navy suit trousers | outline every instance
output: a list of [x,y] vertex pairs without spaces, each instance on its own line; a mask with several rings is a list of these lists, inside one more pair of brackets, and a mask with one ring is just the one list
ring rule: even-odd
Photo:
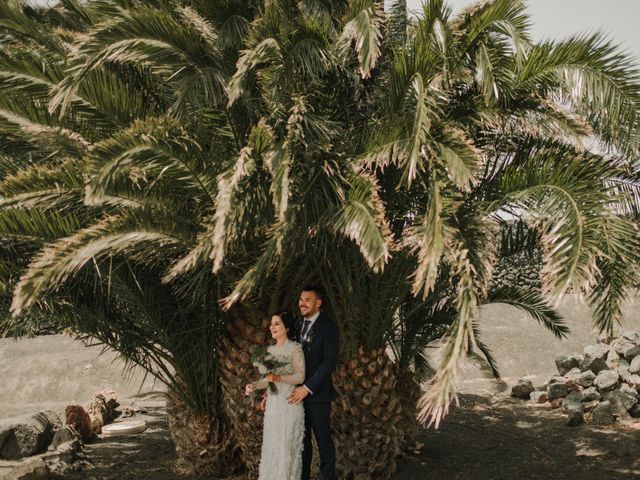
[[302,480],[310,480],[310,475],[313,453],[311,435],[313,431],[318,447],[320,459],[320,468],[322,476],[324,480],[337,480],[337,476],[335,467],[336,461],[336,456],[335,447],[332,439],[331,424],[331,403],[317,403],[305,402],[305,433],[303,451]]

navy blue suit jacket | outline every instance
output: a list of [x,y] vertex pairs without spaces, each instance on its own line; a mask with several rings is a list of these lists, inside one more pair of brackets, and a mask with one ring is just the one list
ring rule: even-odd
[[305,398],[305,402],[314,403],[320,403],[329,402],[337,398],[337,393],[332,383],[331,375],[337,366],[339,347],[339,329],[336,323],[320,313],[307,337],[308,341],[303,343],[300,338],[300,333],[302,326],[302,320],[298,323],[297,339],[302,343],[305,359],[305,378],[304,385],[313,393]]

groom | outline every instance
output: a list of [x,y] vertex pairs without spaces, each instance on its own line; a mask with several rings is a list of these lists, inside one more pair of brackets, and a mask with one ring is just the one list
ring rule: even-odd
[[331,374],[335,370],[338,358],[339,330],[336,324],[319,311],[323,301],[321,288],[309,285],[303,288],[299,300],[299,308],[303,318],[299,325],[297,339],[302,345],[305,356],[305,379],[304,384],[295,388],[289,396],[289,403],[294,404],[304,401],[305,419],[305,432],[303,452],[302,480],[310,480],[312,453],[311,431],[315,435],[320,455],[320,469],[324,480],[337,480],[335,466],[336,460],[335,447],[332,439],[331,424],[331,401],[337,399],[337,394],[332,384]]

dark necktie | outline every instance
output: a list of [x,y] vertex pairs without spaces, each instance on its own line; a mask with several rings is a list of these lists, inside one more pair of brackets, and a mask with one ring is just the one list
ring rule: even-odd
[[310,321],[305,319],[303,322],[303,325],[302,330],[300,336],[300,341],[305,341],[305,336],[309,328],[311,322]]

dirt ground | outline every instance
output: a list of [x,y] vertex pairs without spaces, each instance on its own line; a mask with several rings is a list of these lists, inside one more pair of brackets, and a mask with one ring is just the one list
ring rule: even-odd
[[[573,332],[569,340],[559,341],[533,321],[512,308],[499,305],[490,307],[482,312],[483,340],[492,347],[503,376],[502,383],[491,379],[484,364],[474,359],[463,369],[459,383],[461,406],[454,409],[438,430],[426,430],[420,440],[423,445],[420,451],[399,461],[394,480],[443,479],[447,480],[554,479],[602,480],[640,478],[640,423],[620,424],[610,428],[596,428],[589,425],[567,427],[562,413],[508,397],[509,388],[521,377],[526,376],[536,385],[544,383],[555,371],[554,359],[557,354],[578,352],[596,336],[589,322],[588,311],[578,299],[569,298],[560,308]],[[86,446],[77,464],[82,470],[64,476],[64,480],[187,480],[171,472],[175,453],[170,439],[162,403],[157,395],[158,386],[136,373],[130,378],[123,377],[121,364],[111,352],[97,358],[98,348],[88,349],[65,337],[53,336],[15,342],[0,338],[0,419],[45,408],[61,409],[65,404],[85,402],[93,392],[101,388],[110,387],[120,391],[124,406],[132,402],[146,408],[147,431],[133,436],[104,438]],[[636,300],[629,305],[626,314],[626,328],[640,331],[640,311]],[[438,353],[436,349],[431,356],[437,361]]]
[[466,394],[461,397],[461,408],[457,409],[447,418],[439,430],[426,432],[421,439],[424,445],[420,453],[400,462],[394,480],[442,479],[453,480],[511,480],[516,479],[591,480],[640,478],[640,423],[621,425],[614,428],[595,428],[588,425],[567,428],[564,415],[559,412],[541,408],[520,400],[507,398],[500,400]]
[[[640,458],[638,444],[640,440],[640,424],[629,424],[604,429],[583,425],[579,427],[566,427],[562,414],[510,398],[498,399],[465,394],[461,398],[461,407],[451,414],[440,429],[426,431],[420,440],[424,445],[420,452],[400,461],[393,480],[445,479],[450,480],[576,479],[585,480],[610,480],[640,478]],[[87,446],[81,457],[82,470],[64,476],[64,480],[186,480],[171,471],[175,454],[161,409],[146,414],[148,429],[143,433],[129,437],[105,438]]]

